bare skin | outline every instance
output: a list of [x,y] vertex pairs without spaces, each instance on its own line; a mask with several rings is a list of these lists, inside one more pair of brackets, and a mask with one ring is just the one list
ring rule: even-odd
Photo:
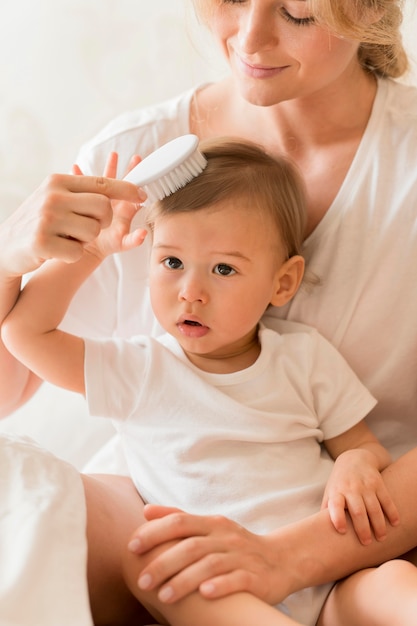
[[[112,214],[111,199],[121,199],[137,204],[145,199],[145,194],[133,185],[123,181],[100,177],[84,177],[58,174],[49,177],[42,184],[0,227],[0,320],[4,319],[13,306],[19,294],[21,285],[21,276],[40,267],[45,260],[52,258],[60,259],[70,263],[80,258],[85,244],[96,237],[100,229],[110,223]],[[0,417],[7,415],[25,403],[41,385],[42,381],[14,358],[0,341],[0,359],[2,372],[7,372],[7,376],[0,377]],[[139,160],[135,156],[132,166]]]
[[171,626],[194,626],[197,618],[200,626],[211,626],[214,620],[221,626],[250,626],[260,618],[265,626],[296,626],[295,622],[260,600],[248,594],[238,594],[214,601],[204,599],[200,594],[194,593],[174,605],[166,604],[159,599],[156,591],[141,591],[136,583],[141,569],[158,552],[164,551],[169,545],[157,549],[154,554],[146,555],[141,559],[127,549],[128,540],[134,528],[143,521],[143,504],[129,478],[109,475],[82,476],[87,504],[87,538],[89,549],[87,570],[91,610],[95,626],[144,626],[154,621]]
[[[286,26],[291,47],[287,56],[294,55],[293,65],[296,71],[293,79],[276,84],[268,80],[255,85],[233,69],[236,75],[202,89],[197,94],[190,114],[190,130],[202,139],[226,134],[248,139],[261,144],[272,153],[282,152],[292,158],[304,174],[308,190],[308,232],[312,231],[326,212],[339,189],[353,158],[369,118],[376,89],[375,78],[362,70],[356,58],[357,45],[332,38],[330,47],[328,34],[317,32],[304,53],[302,42],[294,48],[293,37],[305,31],[295,26]],[[104,225],[110,213],[109,197],[138,202],[135,188],[119,181],[103,184],[103,180],[87,177],[75,183],[72,177],[55,176],[47,180],[2,226],[0,233],[0,319],[4,318],[16,300],[20,287],[20,276],[37,268],[47,258],[76,259],[81,244],[90,240],[98,225]],[[258,2],[249,28],[242,24],[244,35],[234,32],[227,19],[219,33],[214,33],[226,55],[229,40],[239,39],[239,54],[249,58],[265,58],[272,63],[281,43],[281,31],[276,33],[272,25],[269,2]],[[40,380],[16,361],[0,346],[0,360],[5,372],[10,373],[0,384],[0,415],[7,415],[27,401],[40,385]],[[319,84],[309,82],[298,71],[311,57],[310,50],[318,49],[318,60],[311,70],[331,62],[329,70]],[[334,63],[331,59],[340,57],[340,62]],[[285,21],[277,25],[282,30]],[[333,53],[337,45],[338,54]]]
[[[278,75],[276,88],[269,79],[254,84],[253,76],[243,76],[233,63],[234,50],[242,58],[267,66],[282,65],[279,46],[285,50],[283,30],[275,31],[267,14],[273,3],[255,2],[235,4],[210,25],[231,66],[233,77],[200,90],[195,97],[190,118],[191,130],[203,138],[224,134],[236,135],[262,144],[273,153],[281,151],[290,156],[301,169],[307,184],[308,196],[308,235],[319,223],[337,194],[351,164],[371,114],[376,91],[376,79],[359,66],[354,45],[349,52],[341,42],[340,57],[345,65],[333,66],[326,84],[307,86],[301,78],[298,95],[294,98],[294,81],[285,82],[285,71]],[[344,535],[339,535],[331,528],[326,510],[296,525],[276,532],[274,544],[253,536],[227,520],[179,515],[161,517],[170,512],[152,507],[145,512],[148,519],[161,519],[140,529],[141,552],[167,541],[187,537],[191,538],[157,558],[142,574],[150,574],[155,588],[165,582],[163,588],[173,602],[198,588],[205,597],[219,597],[235,591],[248,591],[270,602],[275,602],[289,593],[304,586],[337,579],[361,567],[372,565],[401,554],[417,544],[417,512],[409,505],[410,496],[416,489],[417,451],[412,451],[384,473],[387,486],[395,496],[402,524],[394,529],[389,527],[387,538],[366,547],[360,545],[351,529]],[[329,54],[333,55],[332,44],[329,37],[327,42]],[[320,46],[318,41],[311,49],[313,55]],[[228,21],[228,10],[238,12]],[[308,73],[309,77],[322,74],[320,70]],[[293,48],[294,58],[301,52]]]
[[[353,624],[357,626],[390,626],[394,624],[401,626],[414,626],[417,609],[417,568],[412,564],[404,560],[393,560],[383,564],[379,568],[362,570],[338,584],[332,591],[326,602],[318,622],[316,626],[349,626]],[[391,600],[395,592],[395,603]],[[371,602],[372,597],[375,601]]]
[[[158,528],[159,538],[151,539],[154,526],[143,525],[145,548],[187,536],[199,538],[178,544],[183,557],[176,561],[186,568],[170,585],[174,591],[170,601],[183,597],[200,586],[200,592],[209,598],[237,591],[247,591],[271,603],[304,586],[336,579],[360,567],[372,565],[402,553],[417,544],[417,512],[410,509],[410,494],[416,493],[417,452],[412,452],[385,472],[387,486],[395,496],[402,524],[395,529],[389,528],[386,540],[366,547],[360,545],[351,529],[343,536],[332,529],[326,510],[292,527],[277,531],[274,550],[270,552],[270,546],[229,522],[210,518],[167,517]],[[190,129],[202,138],[223,134],[235,135],[261,143],[273,152],[282,150],[294,159],[305,175],[309,196],[309,233],[318,224],[336,195],[350,165],[370,115],[376,88],[374,79],[360,69],[353,48],[351,61],[324,87],[308,93],[279,95],[279,90],[268,90],[265,85],[255,93],[248,85],[235,85],[232,78],[200,91],[195,100]],[[90,215],[85,221],[82,210],[73,215],[70,211],[57,236],[40,217],[33,213],[33,219],[39,226],[27,223],[22,215],[17,215],[16,224],[26,235],[19,247],[7,227],[2,229],[0,269],[2,318],[11,309],[20,288],[20,274],[38,266],[32,261],[55,256],[61,258],[63,248],[73,247],[71,236],[74,222],[81,227],[80,239],[84,240],[84,229],[90,222]],[[2,414],[6,414],[27,400],[39,385],[39,380],[5,353],[0,353],[2,371],[11,374],[2,378],[0,391]],[[277,34],[268,28],[271,22],[266,13],[272,3],[266,1],[249,4],[260,10],[252,15],[251,27],[242,27],[241,50],[247,57],[263,50],[267,56],[278,44]],[[153,561],[153,585],[155,589],[179,570],[172,566],[172,552],[166,551],[166,561]],[[92,589],[92,607],[98,598],[107,598],[108,580],[100,569],[97,586]],[[139,513],[117,536],[115,546],[121,546],[140,519]],[[90,528],[94,525],[96,495],[86,488]],[[91,542],[90,550],[92,562],[108,536],[104,533],[103,541]],[[123,612],[126,591],[117,576],[119,608]],[[23,264],[15,268],[12,259],[23,259]],[[134,202],[133,196],[123,196],[116,196]],[[120,501],[120,518],[126,513]],[[223,33],[216,33],[217,38],[223,43]],[[105,517],[111,521],[113,513]],[[245,10],[248,3],[241,3]],[[187,565],[195,564],[191,570]]]
[[128,590],[122,572],[122,556],[125,552],[128,538],[134,529],[144,521],[143,512],[143,503],[129,478],[120,476],[100,475],[90,476],[82,474],[87,506],[87,520],[88,562],[87,570],[91,610],[95,626],[138,626],[155,621],[152,617]]
[[[284,103],[264,109],[260,118],[258,108],[240,98],[229,80],[213,84],[196,93],[191,111],[191,130],[203,140],[221,134],[235,135],[258,143],[273,154],[286,153],[298,166],[306,182],[308,198],[308,225],[306,235],[310,234],[324,216],[339,190],[358,147],[370,116],[376,91],[375,79],[357,68],[352,70],[351,81],[357,83],[353,91],[349,85],[350,81],[343,84],[343,89],[333,95],[331,110],[324,97],[317,96],[317,102],[311,106],[311,102]],[[350,89],[354,99],[346,94]],[[218,108],[218,102],[223,102],[222,107]],[[323,187],[324,177],[327,183]]]
[[[156,593],[148,593],[148,597],[154,606],[160,608],[152,610],[159,624],[170,626],[193,626],[197,623],[201,626],[212,626],[213,622],[221,626],[252,626],[256,623],[261,623],[265,626],[300,626],[297,622],[252,595],[240,593],[216,600],[206,600],[199,594],[193,593],[174,605],[165,604],[160,601]],[[126,579],[131,590],[140,600],[144,592],[139,590],[136,583],[139,563],[130,552],[125,562]]]
[[[185,626],[187,622],[178,621],[205,598],[210,605],[212,599],[243,592],[263,601],[259,604],[244,601],[263,615],[265,604],[277,604],[291,593],[307,586],[320,584],[341,578],[360,568],[376,565],[397,555],[399,545],[404,552],[416,544],[415,514],[407,501],[402,501],[401,495],[394,498],[401,515],[401,526],[387,528],[387,537],[383,542],[375,540],[366,547],[360,544],[352,527],[343,535],[334,530],[327,509],[293,525],[279,529],[268,537],[256,536],[224,518],[190,516],[174,513],[163,518],[160,525],[157,518],[164,511],[163,507],[146,506],[146,515],[155,517],[156,523],[142,525],[144,521],[143,504],[130,480],[121,476],[83,476],[87,504],[89,560],[88,573],[90,599],[95,626],[140,626],[156,620],[162,623]],[[408,473],[409,460],[405,457],[383,472],[388,489],[399,479],[404,481],[405,490],[414,488],[415,478]],[[128,544],[132,536],[140,538],[142,549],[128,550]],[[152,583],[142,584],[145,574],[152,576]],[[343,551],[344,559],[333,559],[336,551]],[[167,583],[167,571],[179,574]],[[325,615],[333,615],[333,602]],[[188,536],[195,538],[178,542],[178,538]],[[317,537],[326,538],[325,542],[317,542]],[[274,618],[266,612],[265,620]],[[170,558],[161,561],[164,554]],[[148,607],[153,617],[143,607]]]
[[[158,588],[168,602],[173,602],[198,589],[204,597],[214,598],[238,591],[249,592],[271,604],[276,604],[291,593],[307,586],[321,584],[342,578],[361,568],[373,566],[407,552],[417,544],[417,511],[410,504],[408,495],[417,489],[415,474],[410,473],[409,468],[417,462],[417,450],[414,449],[384,470],[383,475],[386,486],[391,491],[400,516],[400,525],[394,527],[387,524],[387,535],[383,541],[374,540],[366,547],[359,542],[351,525],[345,534],[337,533],[331,523],[328,512],[324,510],[297,523],[280,529],[268,536],[256,536],[225,518],[189,516],[156,506],[146,507],[145,514],[148,519],[155,519],[151,523],[141,526],[134,535],[138,542],[133,548],[136,553],[143,554],[162,544],[181,538],[186,538],[172,549],[154,559],[141,573],[142,580],[148,582],[147,589]],[[343,559],[335,559],[334,554],[343,554]],[[403,489],[395,489],[400,482]]]

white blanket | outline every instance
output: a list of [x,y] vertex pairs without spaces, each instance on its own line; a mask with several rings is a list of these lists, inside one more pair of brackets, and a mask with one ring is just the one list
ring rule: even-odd
[[92,626],[86,580],[86,567],[87,551],[85,531],[86,515],[84,495],[80,475],[74,467],[42,449],[30,439],[0,434],[0,626]]

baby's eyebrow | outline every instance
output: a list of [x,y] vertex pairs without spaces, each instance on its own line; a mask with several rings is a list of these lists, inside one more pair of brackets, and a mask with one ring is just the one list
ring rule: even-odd
[[[219,257],[228,258],[236,258],[240,259],[244,261],[251,262],[251,259],[244,254],[238,250],[214,250],[210,253]],[[154,249],[162,250],[167,249],[174,252],[183,248],[174,244],[168,244],[161,242],[156,242],[153,246]]]
[[214,250],[212,253],[219,256],[228,257],[232,257],[241,259],[246,261],[250,261],[252,260],[240,251],[232,251],[218,250]]
[[236,256],[242,259],[246,259],[247,261],[251,260],[244,254],[239,250],[213,250],[213,254],[218,254],[222,256]]
[[180,247],[175,245],[176,244],[167,244],[160,242],[162,243],[154,243],[153,246],[154,249],[165,249],[176,250],[180,249]]

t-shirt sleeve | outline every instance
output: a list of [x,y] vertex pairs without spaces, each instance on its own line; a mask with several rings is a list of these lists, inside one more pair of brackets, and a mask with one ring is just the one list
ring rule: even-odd
[[318,333],[311,333],[312,346],[311,371],[311,386],[315,411],[318,417],[324,440],[336,437],[351,428],[364,418],[376,405],[377,401],[362,383],[343,357],[327,340]]
[[110,417],[116,419],[126,419],[131,415],[138,403],[146,380],[148,365],[150,345],[150,339],[146,337],[137,337],[129,340],[117,339],[97,340],[85,339],[85,356],[84,363],[86,394],[87,403],[90,414],[94,416]]

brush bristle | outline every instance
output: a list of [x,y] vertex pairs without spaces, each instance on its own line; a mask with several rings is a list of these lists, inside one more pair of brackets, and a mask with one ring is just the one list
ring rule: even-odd
[[148,196],[148,202],[154,202],[170,195],[184,186],[203,171],[207,164],[205,157],[197,150],[183,162],[165,175],[143,186]]

